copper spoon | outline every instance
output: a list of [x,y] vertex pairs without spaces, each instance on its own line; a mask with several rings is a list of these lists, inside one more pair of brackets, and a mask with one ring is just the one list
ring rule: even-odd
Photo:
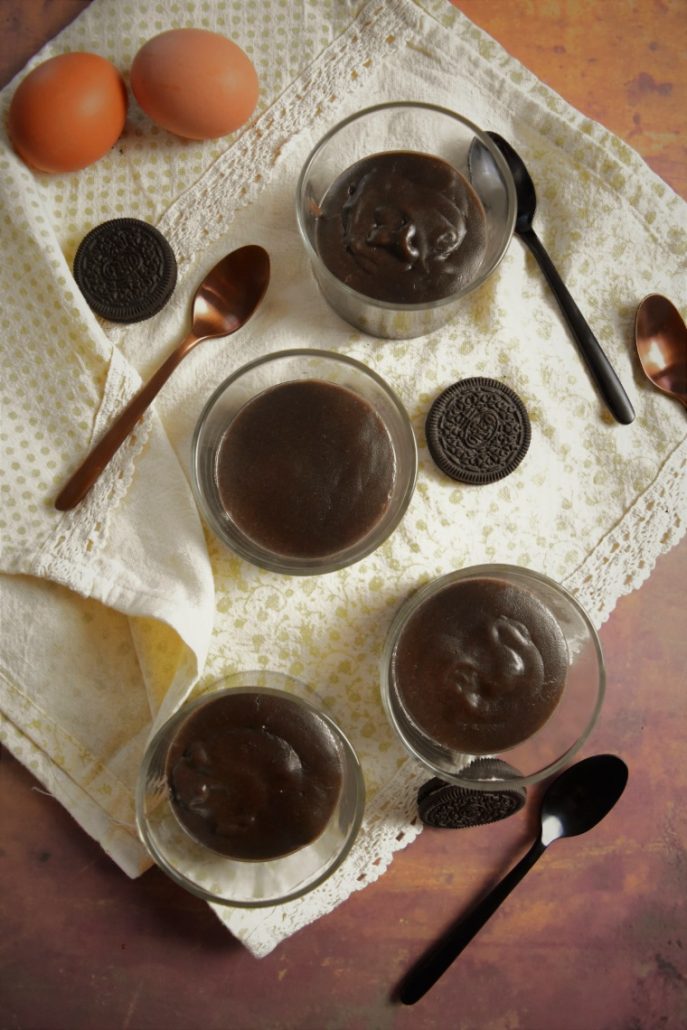
[[126,406],[60,492],[54,506],[62,512],[74,508],[86,495],[182,359],[202,340],[230,335],[242,327],[255,311],[266,291],[270,276],[270,263],[268,254],[261,246],[247,245],[230,253],[212,268],[198,288],[193,301],[191,331]]
[[661,294],[650,294],[639,303],[635,319],[635,339],[637,352],[643,369],[647,377],[659,390],[676,399],[687,407],[687,326],[673,303]]

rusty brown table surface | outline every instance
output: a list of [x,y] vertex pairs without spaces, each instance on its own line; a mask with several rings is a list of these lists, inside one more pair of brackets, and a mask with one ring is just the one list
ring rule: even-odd
[[[535,831],[531,815],[467,831],[425,831],[411,847],[400,853],[382,878],[257,961],[232,939],[203,902],[183,892],[155,869],[131,882],[6,751],[0,764],[0,874],[3,926],[0,942],[0,1027],[9,1030],[226,1030],[333,1030],[337,1028],[449,1028],[459,1030],[663,1030],[687,1026],[687,889],[686,620],[687,542],[660,559],[643,588],[622,599],[601,632],[609,677],[606,707],[584,755],[608,750],[621,755],[630,767],[630,783],[616,810],[589,835],[555,844],[437,986],[413,1009],[392,1003],[392,988],[407,967],[451,920],[463,913],[524,852]],[[687,0],[459,0],[458,6],[569,102],[622,137],[683,197],[687,197]],[[37,49],[88,4],[87,0],[0,0],[0,85],[8,81]]]

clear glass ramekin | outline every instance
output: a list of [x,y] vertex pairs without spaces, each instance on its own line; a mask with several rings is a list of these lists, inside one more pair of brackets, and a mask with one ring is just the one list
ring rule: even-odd
[[[484,283],[498,266],[512,238],[517,210],[516,194],[512,176],[501,153],[487,134],[462,114],[431,104],[407,101],[380,104],[363,110],[345,119],[325,134],[308,156],[300,174],[296,191],[297,224],[317,282],[328,303],[347,322],[373,336],[398,339],[424,335],[449,322],[460,308],[464,297]],[[484,210],[487,238],[486,253],[472,278],[451,295],[432,302],[402,304],[377,300],[356,291],[332,274],[320,256],[317,240],[318,217],[325,194],[337,177],[357,161],[374,154],[397,150],[418,152],[438,157],[449,163],[469,181],[479,196]],[[489,173],[471,177],[468,156],[476,140],[491,158],[488,164],[481,162],[480,167]]]
[[[410,503],[416,482],[418,462],[416,441],[407,412],[396,394],[376,372],[351,357],[333,352],[310,349],[293,349],[264,356],[242,367],[226,379],[211,396],[201,414],[192,440],[192,483],[199,506],[211,529],[224,544],[248,561],[276,572],[293,575],[315,575],[335,571],[362,559],[382,544],[398,525]],[[271,388],[285,383],[305,380],[323,381],[352,391],[370,405],[386,429],[393,453],[394,473],[388,502],[379,519],[354,540],[326,554],[313,555],[275,552],[255,539],[229,515],[220,495],[217,473],[217,455],[225,433],[233,420],[247,403]]]
[[[257,908],[279,904],[300,897],[325,881],[343,862],[353,846],[362,821],[365,801],[364,779],[356,753],[343,732],[315,701],[306,699],[309,689],[294,678],[275,672],[262,670],[239,673],[226,677],[196,699],[182,706],[157,732],[146,749],[137,785],[136,812],[138,832],[148,851],[159,867],[180,886],[209,902],[242,908]],[[199,842],[182,825],[173,808],[167,769],[167,758],[176,734],[190,714],[231,692],[285,697],[303,713],[315,716],[326,728],[338,755],[342,780],[338,800],[321,834],[304,847],[278,858],[261,861],[236,859],[220,854]]]
[[[567,764],[587,740],[599,716],[605,691],[605,667],[599,638],[587,614],[577,600],[558,583],[532,570],[508,565],[487,564],[454,571],[429,582],[404,601],[397,610],[390,626],[381,659],[381,687],[383,703],[390,722],[408,752],[437,777],[466,787],[481,790],[499,790],[505,785],[528,786],[550,776]],[[568,663],[562,695],[552,713],[539,729],[526,739],[504,750],[507,760],[502,771],[494,776],[492,763],[471,763],[477,755],[460,752],[429,736],[412,716],[404,703],[395,670],[395,660],[402,635],[412,618],[425,604],[456,584],[476,580],[494,580],[528,592],[546,607],[560,627],[567,646]],[[485,776],[482,769],[490,770]]]

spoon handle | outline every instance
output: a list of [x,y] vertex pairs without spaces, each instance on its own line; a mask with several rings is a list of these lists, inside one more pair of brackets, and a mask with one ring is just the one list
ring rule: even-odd
[[629,424],[635,419],[635,413],[631,403],[618,377],[599,343],[561,278],[546,250],[533,229],[519,230],[518,235],[528,247],[536,259],[561,308],[570,329],[578,344],[582,356],[611,413],[620,424]]
[[464,949],[543,853],[546,847],[540,837],[517,864],[467,916],[452,925],[407,974],[401,983],[398,994],[400,1001],[407,1005],[414,1004],[432,987]]
[[55,501],[55,507],[61,511],[71,510],[85,497],[119,448],[132,431],[135,425],[153,401],[176,367],[198,340],[192,333],[175,349],[120,413],[99,441],[92,449],[62,489]]

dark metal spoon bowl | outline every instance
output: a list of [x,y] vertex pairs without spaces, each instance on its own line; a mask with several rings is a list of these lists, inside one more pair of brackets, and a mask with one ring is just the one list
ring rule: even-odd
[[617,756],[605,754],[585,759],[568,768],[549,785],[542,799],[540,815],[540,835],[522,859],[490,893],[462,920],[450,927],[447,933],[423,956],[402,981],[398,993],[399,1000],[408,1005],[416,1003],[444,973],[552,842],[560,838],[580,835],[591,829],[605,817],[622,795],[628,779],[627,765]]
[[[564,283],[532,226],[537,203],[534,183],[523,161],[511,145],[496,132],[486,133],[497,146],[508,164],[515,185],[517,197],[517,211],[515,232],[530,250],[540,266],[556,298],[589,372],[611,413],[619,423],[628,424],[634,420],[635,412],[623,387],[608,359]],[[476,182],[489,174],[488,167],[493,159],[481,142],[475,138],[470,149],[468,161],[471,177]]]

